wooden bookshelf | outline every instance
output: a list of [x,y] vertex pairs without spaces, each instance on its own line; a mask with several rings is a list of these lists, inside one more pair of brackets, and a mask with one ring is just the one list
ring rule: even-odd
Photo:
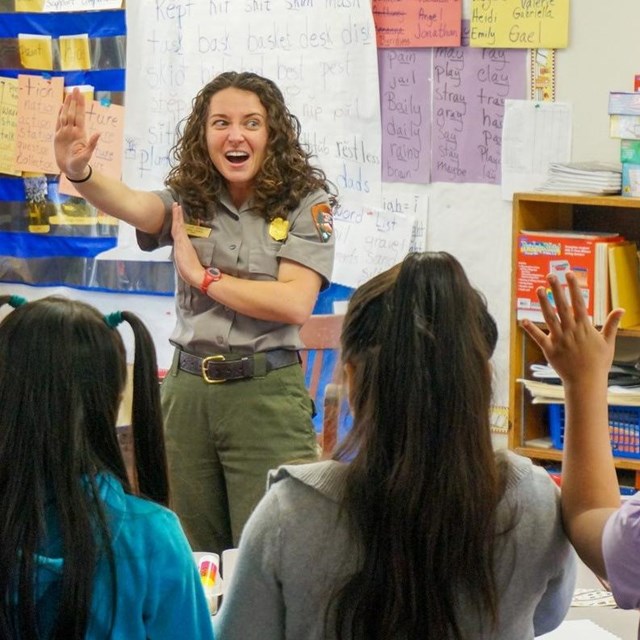
[[[532,440],[549,436],[549,430],[545,405],[532,404],[529,393],[516,379],[530,376],[529,365],[544,358],[538,347],[519,326],[516,317],[516,284],[518,237],[520,230],[570,229],[584,231],[613,231],[621,233],[626,239],[635,241],[640,245],[640,198],[630,198],[619,196],[584,196],[564,194],[530,193],[519,193],[514,195],[512,225],[512,287],[511,292],[509,414],[508,446],[518,453],[542,463],[561,461],[562,453],[559,449],[529,445]],[[617,469],[635,472],[636,486],[640,486],[640,459],[615,457]],[[619,330],[619,335],[630,336],[640,339],[640,329]]]

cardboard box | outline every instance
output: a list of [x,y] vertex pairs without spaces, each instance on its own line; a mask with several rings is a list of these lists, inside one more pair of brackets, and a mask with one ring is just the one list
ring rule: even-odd
[[518,237],[516,268],[516,315],[518,320],[529,319],[535,322],[543,322],[544,320],[537,292],[540,286],[545,288],[553,306],[553,298],[545,276],[550,273],[556,275],[566,295],[568,296],[565,274],[569,269],[574,273],[579,283],[589,318],[597,324],[602,324],[610,308],[608,273],[608,248],[611,243],[619,242],[624,239],[616,233],[563,230],[547,230],[533,231],[522,230]]

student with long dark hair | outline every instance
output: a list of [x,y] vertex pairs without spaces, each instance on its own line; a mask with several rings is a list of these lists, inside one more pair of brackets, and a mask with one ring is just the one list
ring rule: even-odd
[[640,493],[631,496],[622,503],[611,444],[609,409],[607,402],[608,378],[613,360],[618,326],[624,310],[618,308],[611,312],[600,330],[595,328],[588,315],[578,280],[570,271],[566,276],[569,299],[557,277],[550,275],[548,281],[556,308],[551,305],[547,291],[542,287],[537,291],[547,327],[546,332],[529,321],[523,321],[523,327],[536,342],[563,381],[565,404],[565,438],[563,454],[562,501],[563,517],[568,536],[585,564],[607,582],[619,607],[626,609],[637,609],[640,605]]
[[[152,339],[143,323],[131,312],[116,312],[105,317],[88,304],[54,296],[29,303],[17,296],[0,296],[0,304],[15,307],[0,324],[0,638],[44,640],[116,639],[212,638],[211,622],[195,562],[176,515],[166,508],[169,496],[155,353]],[[135,337],[132,420],[135,466],[132,470],[142,497],[134,497],[117,439],[116,419],[127,376],[125,347],[116,325],[127,321]]]
[[545,471],[511,452],[494,453],[490,435],[492,372],[490,360],[497,338],[496,326],[482,297],[471,285],[458,261],[448,253],[410,254],[403,262],[356,289],[350,301],[342,333],[342,355],[355,425],[331,461],[278,468],[270,478],[271,487],[252,516],[242,536],[237,565],[215,628],[225,640],[280,639],[444,640],[455,639],[529,640],[560,625],[570,604],[575,581],[575,556],[562,530],[558,490]]

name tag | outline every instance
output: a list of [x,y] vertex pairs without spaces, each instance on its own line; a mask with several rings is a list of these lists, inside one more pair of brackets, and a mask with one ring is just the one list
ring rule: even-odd
[[188,235],[189,236],[194,237],[207,238],[211,235],[212,229],[209,227],[202,226],[190,224],[184,224],[184,227]]

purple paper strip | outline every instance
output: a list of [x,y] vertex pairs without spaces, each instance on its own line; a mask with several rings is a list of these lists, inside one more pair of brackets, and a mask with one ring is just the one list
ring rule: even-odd
[[378,55],[382,127],[382,181],[388,182],[428,183],[430,170],[430,133],[431,119],[430,96],[432,60],[432,49],[379,49]]
[[[435,48],[433,62],[433,133],[431,141],[432,172],[431,181],[482,183],[499,184],[501,175],[501,139],[505,99],[526,99],[526,67],[527,51],[519,49],[487,49],[464,46],[456,48]],[[468,25],[462,31],[468,35]]]

